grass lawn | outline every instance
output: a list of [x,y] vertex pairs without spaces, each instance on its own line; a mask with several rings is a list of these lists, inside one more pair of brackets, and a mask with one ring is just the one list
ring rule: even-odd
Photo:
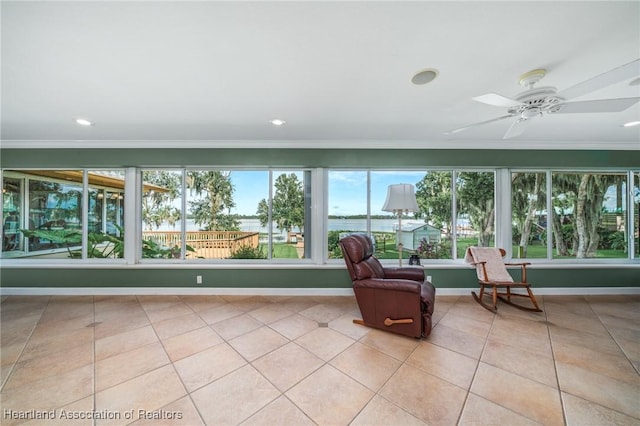
[[[273,258],[290,258],[297,259],[298,255],[296,249],[295,244],[277,243],[273,243]],[[264,253],[267,253],[267,247],[265,244],[261,244]]]

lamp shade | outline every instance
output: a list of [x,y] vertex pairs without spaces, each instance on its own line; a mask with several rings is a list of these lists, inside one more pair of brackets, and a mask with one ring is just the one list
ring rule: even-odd
[[413,184],[394,184],[388,186],[387,198],[382,208],[383,211],[392,212],[416,212],[420,210],[417,203]]

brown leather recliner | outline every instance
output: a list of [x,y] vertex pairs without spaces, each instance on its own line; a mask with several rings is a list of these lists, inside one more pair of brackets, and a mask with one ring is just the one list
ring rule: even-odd
[[363,320],[353,320],[356,323],[417,338],[426,337],[430,334],[432,326],[431,317],[434,309],[435,287],[425,279],[424,269],[415,267],[385,267],[374,257],[374,245],[368,234],[356,233],[342,238],[339,242],[347,268],[352,279],[354,292]]

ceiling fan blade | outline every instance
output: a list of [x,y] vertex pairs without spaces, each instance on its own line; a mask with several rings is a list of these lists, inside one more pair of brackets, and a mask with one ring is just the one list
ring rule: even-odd
[[493,122],[499,121],[504,119],[513,117],[515,115],[506,115],[504,116],[503,116],[484,121],[467,125],[466,126],[455,129],[445,132],[445,134],[453,134],[466,130],[470,128],[475,127]]
[[517,101],[495,93],[489,93],[483,95],[471,98],[475,101],[483,103],[494,106],[503,107],[513,107],[518,106],[523,104]]
[[640,75],[640,58],[624,65],[618,67],[566,89],[557,93],[557,96],[566,99],[572,99],[608,86]]
[[530,124],[533,118],[527,119],[519,119],[514,122],[507,131],[503,137],[503,139],[509,139],[521,135],[524,131]]
[[565,103],[558,105],[562,108],[552,114],[560,113],[591,113],[614,112],[619,112],[623,111],[639,101],[640,101],[640,97],[633,98],[607,99],[602,100],[582,101]]

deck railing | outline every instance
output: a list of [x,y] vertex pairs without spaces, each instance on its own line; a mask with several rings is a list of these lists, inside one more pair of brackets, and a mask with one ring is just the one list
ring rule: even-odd
[[[231,254],[240,248],[248,246],[254,248],[259,246],[259,233],[255,232],[231,231],[187,231],[185,234],[187,245],[193,248],[195,252],[187,252],[186,258],[222,259],[231,257]],[[181,245],[181,231],[143,231],[143,239],[156,241],[159,245],[170,248]]]

